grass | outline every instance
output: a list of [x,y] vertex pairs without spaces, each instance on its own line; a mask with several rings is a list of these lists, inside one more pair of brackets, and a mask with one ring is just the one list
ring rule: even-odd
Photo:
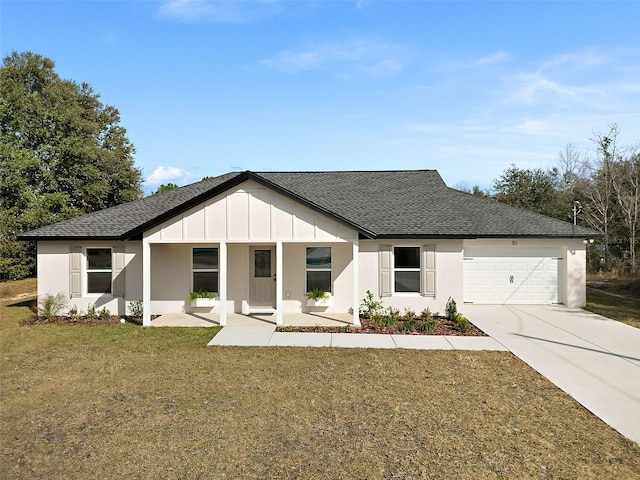
[[104,326],[19,326],[19,321],[31,315],[26,301],[16,306],[0,305],[0,478],[8,478],[318,478],[640,478],[640,447],[617,433],[510,353],[502,352],[375,350],[315,348],[212,348],[204,346],[216,330],[192,328],[143,328],[128,324]]
[[640,279],[610,277],[602,276],[589,276],[587,284],[587,302],[586,309],[593,312],[638,328],[640,328]]

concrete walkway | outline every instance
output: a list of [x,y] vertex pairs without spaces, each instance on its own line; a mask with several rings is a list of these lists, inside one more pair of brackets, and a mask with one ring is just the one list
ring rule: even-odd
[[281,346],[304,347],[334,347],[357,348],[388,348],[456,350],[496,350],[507,351],[505,347],[490,337],[441,336],[419,335],[362,334],[344,333],[286,332],[275,332],[275,326],[226,326],[209,342],[208,346]]
[[580,309],[570,309],[561,305],[545,306],[497,306],[463,305],[461,309],[472,322],[579,402],[586,408],[622,434],[640,444],[640,330]]

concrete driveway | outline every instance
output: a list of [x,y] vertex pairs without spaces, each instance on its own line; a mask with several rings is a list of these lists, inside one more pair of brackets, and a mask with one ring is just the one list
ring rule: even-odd
[[460,309],[472,322],[502,344],[509,350],[574,398],[586,408],[622,434],[640,444],[640,330],[580,309],[571,309],[560,305],[492,306],[464,304]]

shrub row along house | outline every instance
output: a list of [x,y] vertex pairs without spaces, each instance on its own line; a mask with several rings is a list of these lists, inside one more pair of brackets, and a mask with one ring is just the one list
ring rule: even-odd
[[[283,315],[324,309],[327,313],[353,313],[353,324],[359,325],[358,308],[367,290],[398,309],[443,311],[449,296],[464,302],[496,304],[562,303],[573,308],[585,305],[585,242],[597,233],[574,225],[448,188],[436,171],[234,172],[28,232],[19,239],[38,241],[38,295],[65,293],[80,309],[92,304],[125,315],[129,302],[143,300],[143,324],[148,326],[152,314],[193,311],[189,293],[199,291],[215,294],[215,305],[209,308],[224,326],[228,313],[275,312],[276,323],[282,324]],[[326,307],[308,306],[307,293],[315,288],[327,292],[331,298]]]

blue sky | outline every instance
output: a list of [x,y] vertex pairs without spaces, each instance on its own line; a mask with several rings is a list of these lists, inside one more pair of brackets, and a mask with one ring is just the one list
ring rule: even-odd
[[136,147],[136,163],[143,171],[147,192],[166,182],[182,184],[234,170],[327,170],[438,169],[449,186],[465,182],[487,188],[512,163],[522,168],[551,166],[567,143],[589,150],[594,132],[606,132],[612,123],[620,124],[622,144],[640,142],[640,2],[410,1],[211,1],[189,0],[149,1],[5,1],[0,2],[1,54],[28,50],[52,58],[61,77],[90,84],[105,103],[117,107],[129,137]]

